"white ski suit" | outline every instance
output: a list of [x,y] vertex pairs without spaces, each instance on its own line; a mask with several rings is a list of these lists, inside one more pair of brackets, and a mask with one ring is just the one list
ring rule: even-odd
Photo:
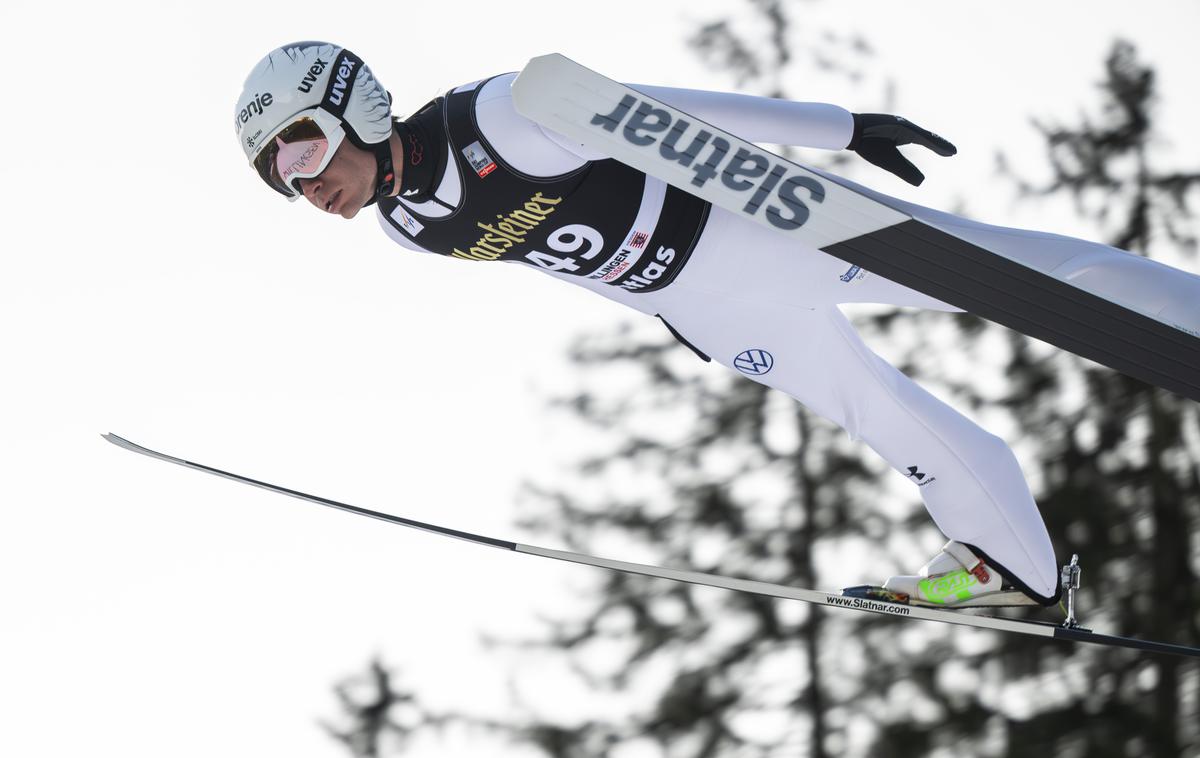
[[[1013,453],[1005,443],[930,394],[869,350],[837,306],[858,301],[956,311],[949,305],[865,271],[714,207],[690,256],[672,283],[657,291],[633,292],[597,280],[551,271],[547,272],[651,315],[660,315],[690,344],[713,359],[794,398],[862,440],[916,485],[936,525],[949,538],[975,547],[1023,589],[1047,601],[1057,596],[1057,563],[1046,528]],[[1173,321],[1199,329],[1200,278],[1114,248],[1057,235],[991,226],[902,201],[853,185],[918,219],[1143,312],[1168,314]],[[631,85],[647,94],[750,141],[840,150],[850,141],[854,122],[849,112],[834,105],[793,102],[722,93]],[[509,91],[514,75],[505,75],[456,90],[479,88],[473,118],[497,157],[524,174],[536,177],[561,175],[605,156],[593,153],[517,114]],[[436,202],[409,203],[409,210],[431,217],[450,213],[461,195],[461,177],[449,168],[437,183]],[[381,214],[382,227],[401,245],[423,251]]]

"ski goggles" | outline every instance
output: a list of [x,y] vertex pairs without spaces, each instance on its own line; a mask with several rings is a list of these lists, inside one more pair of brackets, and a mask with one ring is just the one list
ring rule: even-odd
[[299,179],[315,178],[327,167],[345,137],[345,133],[338,119],[319,109],[299,113],[267,140],[263,148],[253,160],[254,167],[259,175],[270,187],[293,201],[303,195],[302,191],[294,182]]

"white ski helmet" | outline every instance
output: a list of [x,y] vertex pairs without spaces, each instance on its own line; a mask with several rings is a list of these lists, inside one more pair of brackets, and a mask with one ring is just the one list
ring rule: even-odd
[[376,194],[368,204],[393,190],[394,179],[389,142],[393,129],[390,106],[391,97],[360,58],[347,49],[325,42],[303,41],[278,47],[261,60],[249,74],[235,109],[235,128],[238,140],[252,166],[269,186],[293,200],[303,194],[293,183],[295,179],[314,177],[324,170],[344,138],[375,155],[378,169]]

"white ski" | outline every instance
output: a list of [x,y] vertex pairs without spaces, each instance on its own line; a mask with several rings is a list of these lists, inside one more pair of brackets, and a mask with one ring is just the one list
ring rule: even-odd
[[856,610],[908,619],[919,619],[1036,636],[1126,647],[1184,656],[1200,657],[1200,649],[1156,642],[1098,634],[1075,626],[1073,592],[1078,586],[1078,569],[1074,564],[1064,569],[1063,582],[1071,605],[1066,627],[1042,622],[1002,618],[846,596],[836,593],[796,588],[777,584],[608,559],[579,553],[538,547],[465,532],[335,501],[264,482],[158,452],[110,433],[101,435],[112,444],[146,456],[317,504],[440,535],[520,553],[640,575],[790,600],[797,600],[823,606]]
[[512,93],[517,111],[545,127],[725,209],[905,286],[1187,397],[1200,401],[1200,335],[1108,300],[921,221],[826,174],[812,171],[554,53],[532,59],[513,82]]

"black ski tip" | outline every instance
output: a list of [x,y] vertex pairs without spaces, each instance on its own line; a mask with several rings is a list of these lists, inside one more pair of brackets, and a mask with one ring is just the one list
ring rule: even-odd
[[114,445],[137,452],[141,452],[146,449],[116,434],[110,432],[101,434],[102,438]]
[[101,434],[102,438],[111,443],[121,448],[153,458],[182,465],[190,465],[186,461],[145,447],[110,432]]

